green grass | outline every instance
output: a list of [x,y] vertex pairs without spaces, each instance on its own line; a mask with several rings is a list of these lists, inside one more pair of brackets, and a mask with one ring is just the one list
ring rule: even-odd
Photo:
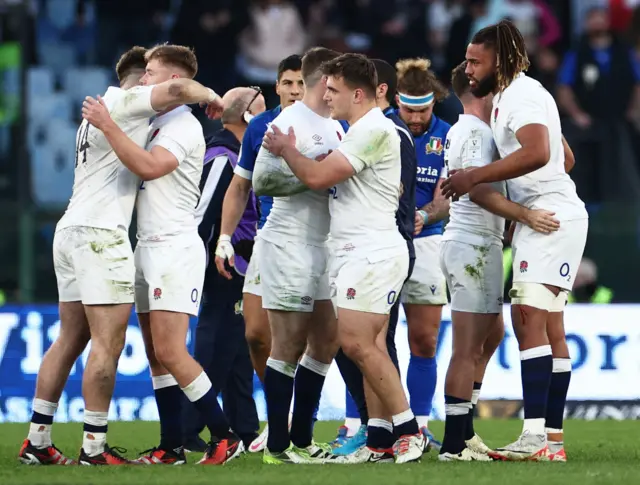
[[[398,465],[388,464],[348,466],[327,465],[315,466],[266,466],[261,463],[261,455],[246,455],[224,467],[198,466],[193,464],[201,456],[192,454],[189,458],[190,464],[179,467],[159,466],[141,467],[32,467],[21,465],[16,458],[19,447],[27,432],[27,424],[0,424],[0,484],[104,484],[115,485],[138,484],[214,484],[334,485],[345,483],[372,485],[469,483],[475,485],[485,484],[498,485],[506,484],[581,485],[608,483],[640,483],[639,450],[637,438],[640,434],[640,421],[569,421],[565,426],[569,463],[438,463],[433,453],[427,454],[419,464]],[[109,444],[128,448],[127,457],[135,457],[137,453],[155,444],[159,430],[158,423],[134,422],[118,422],[110,424]],[[480,420],[475,428],[490,446],[500,446],[514,440],[519,433],[521,425],[519,421]],[[54,441],[67,455],[75,458],[81,443],[81,424],[54,424]],[[316,439],[327,441],[333,438],[338,423],[321,422],[316,425]],[[442,423],[433,423],[432,430],[438,437],[443,433]]]

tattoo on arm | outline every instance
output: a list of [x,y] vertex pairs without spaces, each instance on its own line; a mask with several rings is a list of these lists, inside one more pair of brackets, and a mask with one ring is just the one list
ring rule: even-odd
[[426,204],[420,209],[424,210],[428,214],[428,219],[427,224],[435,223],[443,220],[447,218],[449,214],[449,210],[450,204],[449,200],[442,197],[436,197],[433,201]]

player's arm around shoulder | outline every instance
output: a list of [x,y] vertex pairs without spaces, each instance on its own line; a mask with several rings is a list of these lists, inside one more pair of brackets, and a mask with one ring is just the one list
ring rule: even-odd
[[[282,160],[287,164],[294,177],[306,187],[312,190],[323,190],[328,189],[352,176],[356,172],[343,154],[336,150],[326,155],[321,155],[314,160],[302,155],[298,143],[293,125],[285,133],[276,125],[272,125],[272,130],[266,133],[263,142],[263,149],[269,152],[272,156]],[[256,182],[254,178],[254,186]]]
[[[260,145],[255,162],[252,181],[255,193],[260,196],[283,197],[294,195],[308,190],[308,188],[296,177],[282,158],[272,153]],[[272,133],[276,126],[281,132],[288,132],[292,126],[292,121],[290,118],[289,113],[285,111],[275,119],[266,131],[266,133]],[[300,140],[296,140],[296,148],[301,151]]]

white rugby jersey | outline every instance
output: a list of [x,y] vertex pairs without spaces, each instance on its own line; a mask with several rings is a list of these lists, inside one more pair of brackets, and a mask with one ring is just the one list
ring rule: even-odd
[[521,73],[501,94],[494,95],[491,125],[495,142],[502,159],[522,147],[516,137],[517,131],[528,124],[542,124],[548,128],[550,145],[550,160],[545,166],[529,174],[507,181],[507,187],[511,200],[531,209],[544,209],[556,212],[555,217],[560,220],[568,220],[588,218],[584,204],[577,195],[575,184],[565,171],[561,124],[557,105],[551,94],[537,81]]
[[342,252],[394,248],[407,250],[406,242],[399,233],[395,217],[401,193],[401,140],[394,122],[386,117],[379,108],[373,108],[350,127],[338,149],[347,159],[355,171],[353,176],[336,186],[330,199],[331,231],[332,244],[337,252]]
[[[279,191],[284,195],[274,197],[272,207],[266,222],[260,233],[260,237],[275,244],[287,241],[297,241],[319,246],[326,244],[329,231],[329,190],[315,191],[307,189],[295,176],[282,158],[274,156],[262,147],[257,157],[253,175],[253,186],[257,187],[263,184]],[[299,100],[280,114],[272,123],[286,134],[292,126],[296,137],[296,147],[305,157],[313,159],[337,148],[344,135],[344,130],[338,121],[319,115]]]
[[197,232],[196,208],[200,198],[199,185],[203,168],[203,162],[206,146],[201,124],[195,117],[188,106],[181,106],[155,118],[149,128],[146,148],[149,152],[154,146],[160,146],[172,153],[178,161],[178,167],[173,171],[155,180],[146,181],[141,184],[136,205],[138,230],[137,236],[140,243],[172,241],[175,237]]
[[[497,158],[497,152],[491,129],[485,122],[473,115],[461,114],[457,123],[452,126],[446,138],[444,157],[448,170],[457,170],[488,165]],[[503,218],[488,211],[471,201],[468,193],[450,204],[449,221],[446,226],[443,240],[457,240],[471,244],[483,245],[490,242],[498,242],[502,240],[505,223]],[[505,181],[492,184],[493,188],[502,194],[506,195]]]
[[[73,226],[86,226],[113,230],[119,228],[128,230],[131,220],[139,183],[139,179],[122,164],[101,131],[83,120],[78,130],[76,138],[75,167],[73,193],[66,211],[57,225],[57,229]],[[112,118],[127,136],[141,147],[146,143],[150,118],[156,114],[151,105],[151,96],[152,86],[137,86],[125,91],[118,87],[109,87],[103,98]]]

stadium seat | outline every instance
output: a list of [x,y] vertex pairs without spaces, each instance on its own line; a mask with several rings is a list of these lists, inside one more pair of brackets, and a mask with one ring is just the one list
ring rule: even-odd
[[75,22],[77,9],[77,0],[48,0],[46,3],[46,10],[45,14],[48,21],[49,21],[56,27],[62,31],[72,25]]
[[39,63],[44,66],[48,67],[58,76],[59,76],[71,67],[76,65],[76,54],[75,49],[71,45],[61,42],[39,42],[37,48]]
[[109,86],[110,81],[110,77],[106,69],[95,67],[89,67],[85,68],[75,68],[67,70],[64,74],[62,80],[63,89],[71,98],[72,102],[78,104],[82,102],[86,96],[91,96],[102,95]]
[[73,113],[72,108],[72,104],[69,96],[64,93],[53,93],[45,96],[31,96],[28,100],[28,117],[30,122],[45,123],[51,119],[60,119],[68,121],[77,118],[81,115],[80,111]]
[[54,78],[53,73],[48,67],[33,67],[28,70],[27,76],[28,88],[28,96],[43,96],[50,95],[54,90]]
[[59,210],[64,208],[70,198],[73,184],[73,176],[75,165],[74,154],[75,148],[73,143],[67,144],[58,143],[53,145],[46,144],[35,148],[31,153],[31,186],[33,199],[37,205],[46,210]]
[[46,125],[46,135],[47,145],[56,148],[60,146],[65,147],[71,147],[74,154],[75,150],[77,127],[68,121],[54,118]]

